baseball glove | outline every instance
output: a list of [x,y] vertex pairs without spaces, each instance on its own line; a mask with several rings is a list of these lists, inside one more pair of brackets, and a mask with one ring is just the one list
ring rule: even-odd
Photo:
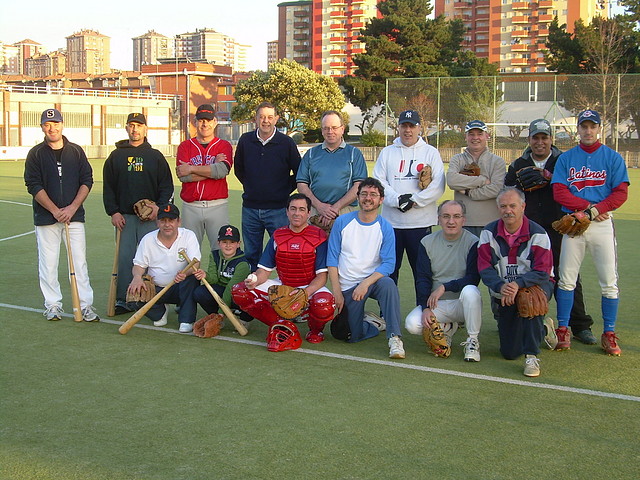
[[142,287],[136,294],[133,294],[128,291],[126,297],[126,302],[139,302],[146,303],[150,301],[156,294],[156,290],[154,282],[153,277],[147,274],[142,275],[142,279],[146,288],[146,292]]
[[223,316],[218,313],[214,313],[206,316],[196,322],[193,327],[193,331],[196,336],[203,338],[210,338],[218,335],[223,325]]
[[306,292],[303,288],[292,287],[285,285],[271,285],[268,290],[269,300],[276,313],[282,318],[287,319],[292,319],[300,315],[308,307],[308,300]]
[[425,165],[419,173],[418,182],[418,187],[422,190],[428,187],[432,180],[432,169],[430,165]]
[[327,226],[323,225],[321,221],[321,216],[316,214],[310,217],[309,222],[310,224],[318,227],[325,231],[328,235],[330,233],[332,228],[335,221],[334,219],[331,220]]
[[558,232],[564,235],[565,234],[571,237],[575,237],[583,234],[589,226],[591,222],[587,214],[581,211],[577,211],[566,215],[552,223],[552,227]]
[[464,175],[471,176],[479,176],[481,172],[480,171],[480,167],[476,162],[472,162],[472,163],[465,165],[461,171],[459,173]]
[[540,286],[534,285],[535,286],[520,288],[516,296],[516,304],[519,316],[523,318],[532,318],[537,316],[546,315],[548,311],[548,300],[546,295]]
[[153,213],[153,206],[157,204],[153,200],[147,199],[142,199],[134,203],[133,208],[135,213],[141,221],[147,221],[151,220],[151,217]]
[[545,187],[549,184],[551,178],[551,174],[548,170],[544,170],[533,166],[528,166],[518,170],[516,173],[516,179],[522,191],[529,192],[535,191]]
[[451,352],[450,346],[440,324],[439,324],[434,316],[431,316],[431,328],[423,327],[423,339],[429,348],[436,357],[441,357],[445,358],[449,356]]

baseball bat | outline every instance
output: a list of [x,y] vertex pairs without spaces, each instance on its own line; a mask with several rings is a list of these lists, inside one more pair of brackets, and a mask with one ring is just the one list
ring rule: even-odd
[[[220,308],[225,315],[231,322],[242,337],[248,334],[248,330],[240,321],[231,310],[224,301],[212,287],[206,279],[207,278],[203,278],[202,281],[205,286],[211,294],[218,304]],[[181,254],[188,260],[189,259],[185,251]]]
[[[119,332],[123,335],[127,333],[148,311],[175,283],[175,280],[173,280],[159,292],[148,302],[138,310],[125,322],[119,327]],[[186,273],[198,260],[194,258],[188,264],[180,273]]]
[[82,322],[82,312],[81,312],[79,295],[72,254],[69,227],[67,223],[65,223],[66,243],[69,268],[69,272],[71,292],[74,321],[78,322]]
[[115,316],[115,308],[116,294],[118,278],[118,258],[120,245],[121,233],[120,229],[116,228],[116,239],[114,259],[112,269],[108,299],[107,311],[107,315],[111,317]]

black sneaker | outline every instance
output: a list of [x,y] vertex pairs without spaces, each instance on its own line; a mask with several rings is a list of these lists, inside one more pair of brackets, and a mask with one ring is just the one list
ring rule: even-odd
[[597,340],[590,329],[586,329],[581,331],[573,333],[573,337],[585,344],[589,345],[593,345],[597,343]]
[[126,303],[121,302],[117,302],[115,306],[115,316],[120,315],[131,312],[132,311]]

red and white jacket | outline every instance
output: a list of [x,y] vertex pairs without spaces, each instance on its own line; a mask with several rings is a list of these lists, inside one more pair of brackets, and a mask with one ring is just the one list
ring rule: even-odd
[[[230,172],[232,167],[233,157],[231,144],[227,141],[215,137],[205,148],[194,138],[184,141],[179,145],[176,158],[176,165],[187,164],[196,166],[209,165],[215,162],[216,156],[222,152],[228,157],[224,161]],[[183,182],[180,197],[184,202],[205,201],[224,199],[228,198],[228,186],[226,178],[215,179],[209,178],[195,182]]]

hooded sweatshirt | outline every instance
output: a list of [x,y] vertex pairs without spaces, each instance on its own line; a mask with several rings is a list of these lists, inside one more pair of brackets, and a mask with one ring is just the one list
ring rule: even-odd
[[[373,176],[379,180],[385,188],[383,205],[381,215],[390,222],[394,229],[408,229],[434,226],[437,222],[437,201],[443,195],[445,187],[444,167],[439,153],[436,148],[428,144],[421,138],[412,147],[407,147],[402,143],[400,138],[396,138],[393,143],[382,150],[374,167]],[[424,190],[420,190],[418,186],[419,173],[427,165],[431,166],[432,172],[432,181]],[[411,200],[416,203],[411,209],[403,213],[398,208],[398,196],[411,192]]]

